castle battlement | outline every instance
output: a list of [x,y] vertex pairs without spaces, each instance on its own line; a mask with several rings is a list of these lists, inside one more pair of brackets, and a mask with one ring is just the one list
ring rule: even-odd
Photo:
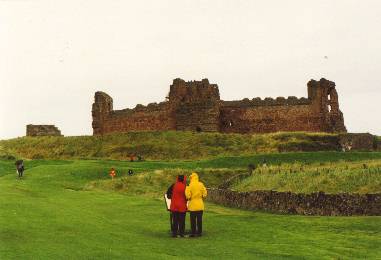
[[241,100],[229,101],[222,101],[222,106],[227,107],[248,107],[269,106],[282,106],[303,105],[307,105],[311,104],[312,101],[305,97],[299,98],[292,96],[287,97],[289,98],[281,97],[277,97],[276,99],[269,97],[264,98],[266,99],[260,99],[262,98],[258,97],[251,99],[246,98]]

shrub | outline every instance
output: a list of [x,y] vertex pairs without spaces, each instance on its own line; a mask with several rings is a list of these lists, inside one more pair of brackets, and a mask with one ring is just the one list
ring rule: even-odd
[[16,157],[12,155],[8,154],[2,154],[4,155],[0,155],[0,160],[16,160]]
[[43,155],[39,153],[35,153],[37,154],[33,154],[31,157],[31,159],[37,160],[42,159],[44,159],[44,155]]

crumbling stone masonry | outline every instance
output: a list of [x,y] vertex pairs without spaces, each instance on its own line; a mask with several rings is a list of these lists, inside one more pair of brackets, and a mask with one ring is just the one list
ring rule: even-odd
[[361,150],[366,151],[377,150],[378,146],[378,144],[375,136],[371,134],[367,133],[347,133],[345,134],[339,134],[338,139],[339,137],[339,144],[341,148],[342,151]]
[[35,125],[29,124],[28,126],[27,124],[26,135],[27,136],[62,136],[61,132],[56,126],[52,125]]
[[349,194],[345,193],[337,194],[326,194],[322,192],[307,194],[299,194],[288,192],[264,191],[240,192],[224,189],[208,189],[208,196],[206,200],[229,207],[234,207],[243,209],[258,210],[270,211],[268,212],[308,215],[337,216],[365,215],[374,216],[381,216],[381,194]]
[[113,99],[104,92],[96,92],[92,110],[93,124],[93,135],[100,135],[115,132],[161,130],[204,131],[217,131],[225,133],[265,133],[283,131],[337,132],[346,132],[343,115],[339,109],[338,96],[334,83],[323,78],[319,81],[312,80],[307,83],[308,98],[284,97],[260,99],[262,98],[245,99],[238,101],[224,101],[220,99],[219,90],[217,84],[210,84],[208,79],[187,82],[178,78],[173,81],[166,102],[152,103],[146,106],[138,104],[134,109],[113,110]]
[[376,137],[375,142],[375,150],[381,151],[381,140],[378,140]]

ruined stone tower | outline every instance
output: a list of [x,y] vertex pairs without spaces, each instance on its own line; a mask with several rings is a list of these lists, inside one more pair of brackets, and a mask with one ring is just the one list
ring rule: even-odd
[[105,93],[99,91],[95,93],[95,102],[93,103],[92,110],[92,114],[93,120],[92,124],[93,130],[94,135],[102,134],[105,133],[104,126],[108,119],[110,114],[113,110],[113,101],[111,97]]
[[208,79],[186,82],[181,79],[175,79],[171,85],[167,101],[159,103],[152,103],[146,106],[138,105],[133,109],[113,110],[113,99],[104,92],[96,92],[92,110],[94,135],[105,134],[115,132],[180,130],[185,131],[216,131],[228,133],[263,133],[283,131],[342,132],[346,132],[343,115],[339,109],[338,96],[334,83],[325,79],[318,81],[312,80],[307,84],[308,98],[284,97],[260,99],[262,98],[245,99],[237,101],[224,101],[220,99],[219,90],[217,84],[210,84]]
[[219,93],[218,86],[214,84],[209,84],[208,78],[201,81],[196,81],[186,82],[181,79],[175,79],[170,87],[169,102],[173,108],[176,125],[176,130],[189,131],[219,131],[220,98]]
[[344,125],[343,113],[339,109],[338,95],[335,87],[335,83],[322,78],[320,81],[310,80],[307,85],[308,87],[308,96],[309,100],[311,100],[316,112],[322,115],[322,123],[323,121],[322,131],[327,132],[346,132],[346,129]]

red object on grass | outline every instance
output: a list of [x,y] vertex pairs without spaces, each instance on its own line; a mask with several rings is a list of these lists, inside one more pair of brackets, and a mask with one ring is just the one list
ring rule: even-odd
[[187,210],[187,203],[185,195],[186,181],[186,176],[184,176],[184,179],[181,183],[177,178],[177,181],[173,187],[171,202],[170,209],[172,211],[182,212],[186,212]]

